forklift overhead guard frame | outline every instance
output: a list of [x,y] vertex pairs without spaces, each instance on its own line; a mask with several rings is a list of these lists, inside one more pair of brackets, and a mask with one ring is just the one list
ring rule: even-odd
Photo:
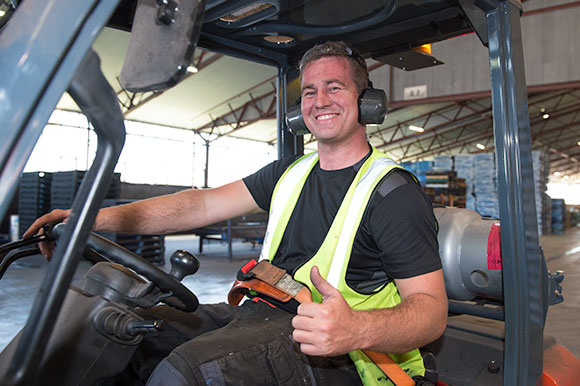
[[[542,373],[543,327],[546,306],[542,291],[549,281],[543,271],[537,227],[533,182],[530,128],[527,103],[520,23],[521,6],[519,2],[487,0],[430,1],[420,6],[404,0],[372,2],[376,6],[397,8],[384,13],[389,16],[371,26],[358,19],[353,21],[354,28],[330,28],[308,29],[306,24],[288,22],[297,10],[285,10],[286,0],[267,1],[280,10],[278,21],[271,17],[236,32],[212,22],[205,23],[197,45],[205,49],[278,67],[277,96],[278,148],[279,157],[303,151],[302,137],[291,136],[283,120],[288,103],[287,84],[296,77],[295,65],[302,52],[316,41],[341,39],[350,44],[366,58],[377,57],[403,48],[440,40],[475,30],[489,49],[494,130],[498,181],[505,312],[504,385],[533,385]],[[5,214],[27,160],[49,117],[101,29],[108,23],[114,25],[122,6],[132,2],[114,0],[28,0],[20,3],[11,19],[0,31],[0,133],[0,217]],[[35,304],[27,328],[39,327],[38,315],[49,315],[41,307],[48,305],[58,310],[64,292],[70,283],[70,273],[52,278],[46,277],[42,288],[56,287],[59,293],[49,303],[44,293]],[[295,31],[295,41],[286,47],[273,45],[261,39],[260,34],[275,34],[281,32],[292,35]],[[98,197],[89,192],[92,201],[84,212],[81,204],[74,207],[84,215],[71,220],[71,227],[93,217],[98,209]],[[42,344],[50,333],[52,323],[46,319],[38,339],[20,343],[31,345],[30,350],[42,351]],[[32,367],[17,362],[26,360],[15,357],[13,384],[20,384]],[[55,260],[63,266],[53,272],[71,272],[76,265],[72,258],[60,259],[57,252]],[[215,14],[222,5],[223,1],[215,0],[206,3],[206,12]],[[80,246],[86,239],[86,229],[75,236]],[[441,20],[438,30],[427,28]],[[401,40],[405,34],[411,41]]]

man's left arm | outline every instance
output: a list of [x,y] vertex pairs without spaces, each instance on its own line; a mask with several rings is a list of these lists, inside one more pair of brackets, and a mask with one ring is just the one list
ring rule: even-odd
[[444,331],[447,320],[447,302],[442,269],[405,279],[396,279],[402,302],[393,308],[377,309],[365,311],[355,311],[348,304],[341,293],[320,276],[318,270],[315,266],[311,272],[311,280],[324,298],[323,303],[308,303],[299,305],[297,316],[293,320],[292,324],[295,329],[293,335],[294,340],[301,344],[301,349],[306,355],[333,356],[344,354],[354,350],[363,349],[380,352],[401,353],[423,346],[438,338]]

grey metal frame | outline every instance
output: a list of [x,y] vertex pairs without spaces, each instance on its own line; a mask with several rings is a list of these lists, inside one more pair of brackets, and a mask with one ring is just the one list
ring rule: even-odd
[[[94,124],[99,140],[94,162],[82,183],[73,203],[72,213],[61,243],[57,247],[51,264],[43,280],[39,294],[33,306],[6,374],[2,374],[2,383],[8,385],[35,384],[35,366],[40,361],[86,241],[101,202],[104,197],[124,142],[124,126],[119,106],[115,104],[115,95],[100,71],[98,59],[90,48],[97,34],[103,27],[117,5],[118,0],[95,0],[91,2],[68,0],[31,1],[21,3],[17,13],[0,34],[0,51],[3,59],[0,63],[0,73],[13,75],[4,77],[0,86],[0,93],[5,98],[0,116],[0,134],[2,138],[0,165],[0,213],[4,214],[7,205],[16,188],[18,179],[33,148],[57,102],[70,83],[70,93]],[[107,94],[112,102],[102,111],[94,102],[94,98]],[[85,78],[83,72],[71,82],[78,68],[84,68],[93,75]],[[30,25],[35,25],[35,33],[30,35]],[[62,23],[63,15],[68,23]]]
[[[0,83],[0,93],[3,97],[0,107],[0,186],[0,217],[4,214],[16,189],[19,177],[45,125],[85,54],[104,25],[117,6],[118,0],[97,0],[87,1],[65,0],[23,1],[14,15],[0,36],[0,50],[2,54],[0,62],[0,74],[5,74]],[[31,19],[37,17],[34,21],[36,34],[30,33]]]
[[543,333],[542,263],[537,230],[531,147],[531,140],[520,24],[520,7],[507,0],[490,5],[486,10],[492,92],[493,116],[498,182],[498,191],[501,226],[501,237],[505,314],[504,371],[504,385],[535,385],[542,373]]

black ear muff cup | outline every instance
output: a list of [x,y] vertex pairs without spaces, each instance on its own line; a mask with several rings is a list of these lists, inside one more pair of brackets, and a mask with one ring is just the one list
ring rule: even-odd
[[310,132],[306,126],[302,116],[300,100],[298,100],[294,105],[288,108],[286,115],[286,123],[291,133],[297,136],[307,134]]
[[[360,95],[358,104],[359,106],[359,122],[364,125],[369,124],[382,124],[387,114],[387,109],[388,99],[385,90],[369,87]],[[286,123],[291,133],[295,135],[303,135],[310,132],[306,126],[302,116],[300,99],[294,105],[288,108],[286,115]]]
[[363,92],[359,98],[359,122],[364,125],[369,124],[382,124],[386,116],[388,100],[385,91],[381,89],[377,89],[369,87]]

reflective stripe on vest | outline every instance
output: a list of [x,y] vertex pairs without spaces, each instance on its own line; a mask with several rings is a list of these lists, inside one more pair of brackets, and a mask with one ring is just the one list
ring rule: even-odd
[[271,201],[269,215],[268,223],[259,260],[267,259],[271,261],[278,248],[291,214],[295,206],[303,186],[310,172],[318,161],[318,153],[314,152],[303,156],[294,162],[283,174],[280,178],[275,187]]
[[370,196],[376,185],[396,163],[389,158],[378,158],[372,162],[371,166],[362,177],[357,185],[349,205],[348,209],[336,247],[328,274],[326,280],[337,289],[341,275],[346,272],[347,265],[349,260],[347,256],[352,249],[354,238]]
[[[306,284],[311,289],[314,301],[321,302],[323,298],[310,281],[310,270],[313,265],[318,266],[321,276],[341,292],[346,300],[353,309],[360,310],[394,307],[401,302],[395,283],[391,282],[371,294],[362,294],[355,291],[346,284],[346,272],[355,237],[370,197],[378,184],[389,171],[399,166],[384,154],[373,148],[371,155],[362,165],[350,186],[327,234],[319,250],[294,273],[294,279]],[[318,161],[317,153],[312,153],[299,159],[286,170],[279,180],[274,191],[270,208],[270,217],[260,259],[273,260],[286,227],[308,176]],[[360,350],[349,353],[365,385],[386,385],[391,384],[380,370]],[[422,359],[417,349],[403,354],[388,354],[411,375],[425,375]]]

